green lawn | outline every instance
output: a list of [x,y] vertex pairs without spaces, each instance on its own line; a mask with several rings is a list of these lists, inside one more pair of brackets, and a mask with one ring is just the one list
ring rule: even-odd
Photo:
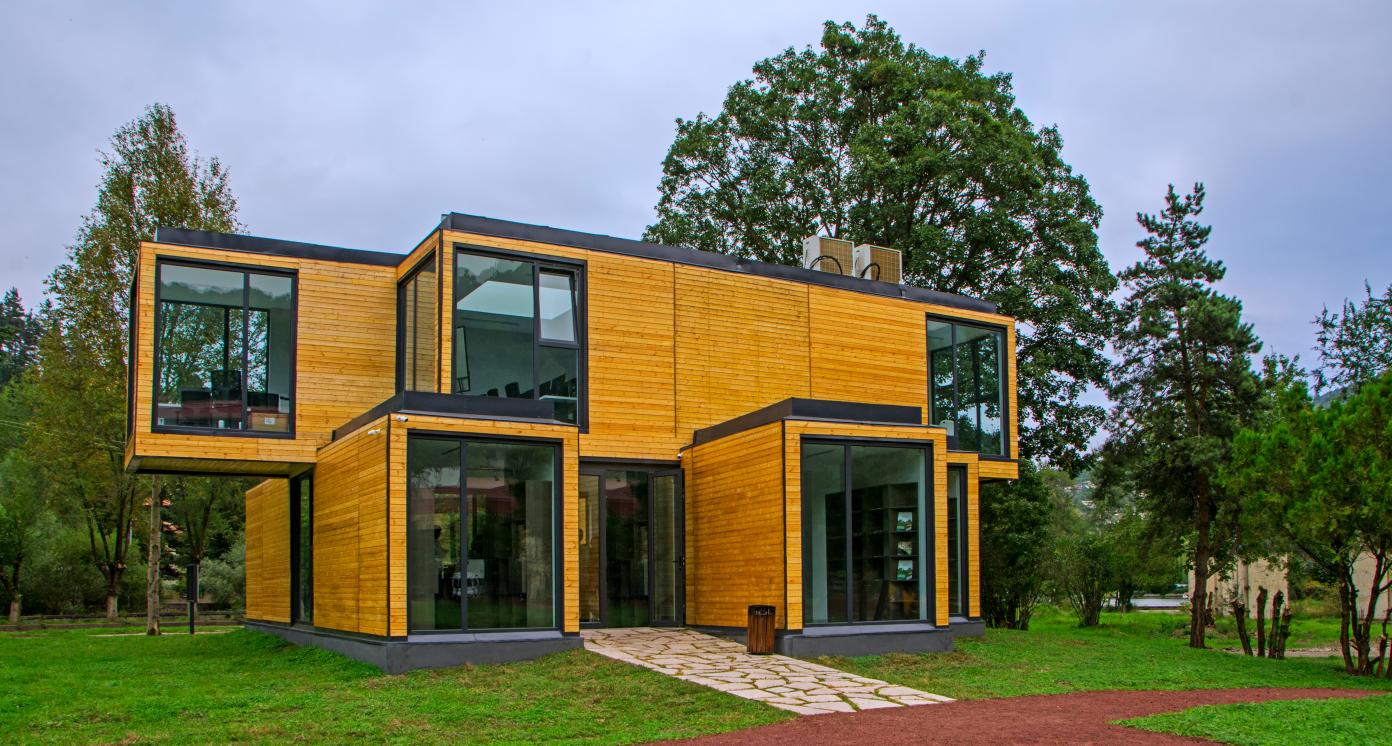
[[[989,630],[986,639],[958,639],[955,653],[918,655],[900,654],[854,658],[824,658],[819,662],[958,699],[968,699],[1111,689],[1186,689],[1246,687],[1318,687],[1392,690],[1392,681],[1350,677],[1343,673],[1341,660],[1330,658],[1296,658],[1279,661],[1251,658],[1218,650],[1192,650],[1184,644],[1185,617],[1153,613],[1105,614],[1100,628],[1080,629],[1071,615],[1044,609],[1026,632]],[[1290,648],[1298,638],[1322,645],[1337,640],[1337,625],[1323,619],[1293,624]],[[1238,647],[1236,640],[1220,635],[1210,643],[1215,647]]]
[[1360,699],[1302,700],[1201,707],[1183,711],[1127,720],[1121,724],[1148,730],[1209,739],[1242,746],[1273,746],[1289,744],[1320,744],[1324,746],[1357,746],[1392,743],[1392,695]]
[[327,651],[287,646],[271,636],[240,630],[223,634],[110,637],[115,630],[0,633],[0,731],[24,742],[69,743],[115,742],[137,736],[141,742],[348,742],[451,743],[563,741],[581,743],[629,743],[713,733],[789,719],[789,713],[578,650],[520,664],[455,668],[391,676]]

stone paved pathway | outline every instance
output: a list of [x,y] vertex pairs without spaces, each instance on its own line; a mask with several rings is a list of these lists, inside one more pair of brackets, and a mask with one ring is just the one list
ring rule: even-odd
[[784,656],[748,654],[740,643],[687,629],[675,628],[619,628],[582,631],[585,647],[590,651],[739,696],[760,701],[782,709],[809,715],[941,703],[952,699]]

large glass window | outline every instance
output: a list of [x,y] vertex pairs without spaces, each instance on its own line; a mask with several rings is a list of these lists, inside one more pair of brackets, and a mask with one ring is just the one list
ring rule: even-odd
[[408,582],[409,624],[411,631],[552,628],[556,626],[555,538],[556,534],[556,455],[554,446],[522,443],[500,443],[414,436],[408,442]]
[[521,259],[497,257],[460,251],[455,254],[452,367],[453,393],[471,395],[554,400],[557,419],[579,423],[580,335],[577,312],[577,273],[572,269]]
[[963,616],[967,615],[966,588],[967,557],[966,552],[967,511],[966,472],[964,467],[949,467],[948,473],[947,512],[947,557],[949,614]]
[[958,448],[990,455],[1006,455],[1004,416],[1004,333],[996,329],[930,319],[927,323],[929,358],[930,422],[943,427],[956,439]]
[[398,307],[400,349],[398,363],[399,389],[417,391],[437,391],[437,358],[436,357],[438,320],[437,305],[437,275],[433,257],[424,260],[421,266],[400,285]]
[[293,552],[295,564],[294,621],[307,624],[312,623],[313,613],[313,509],[312,476],[307,474],[292,480],[291,532],[294,541]]
[[158,266],[156,364],[156,426],[274,434],[290,434],[294,371],[294,283],[293,276],[167,263]]
[[929,516],[927,509],[926,451],[919,447],[830,443],[807,441],[802,448],[803,541],[804,566],[804,623],[815,624],[926,619],[928,591]]

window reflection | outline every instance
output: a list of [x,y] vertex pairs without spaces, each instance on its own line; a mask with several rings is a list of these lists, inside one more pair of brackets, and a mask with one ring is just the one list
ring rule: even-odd
[[994,455],[1005,455],[1003,416],[1004,337],[1001,331],[968,325],[929,320],[927,328],[929,351],[929,395],[931,423],[945,428],[956,438],[959,449]]

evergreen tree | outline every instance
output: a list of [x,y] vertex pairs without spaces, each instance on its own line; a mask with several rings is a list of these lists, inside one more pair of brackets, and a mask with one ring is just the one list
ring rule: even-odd
[[1103,351],[1114,329],[1113,276],[1098,248],[1095,230],[1102,215],[1085,182],[1061,157],[1062,140],[1055,127],[1036,128],[1015,104],[1009,74],[985,74],[981,55],[957,61],[903,43],[886,23],[871,15],[862,28],[826,22],[819,49],[789,50],[754,64],[754,78],[732,85],[718,115],[677,121],[676,137],[664,161],[656,222],[646,230],[646,239],[786,264],[799,264],[802,238],[816,233],[902,250],[906,283],[991,300],[1017,320],[1021,455],[1075,471],[1105,412],[1079,399],[1089,386],[1103,383],[1107,366]]
[[1137,219],[1148,235],[1137,244],[1146,257],[1118,274],[1128,294],[1122,308],[1127,321],[1114,344],[1118,356],[1109,390],[1115,405],[1113,425],[1118,454],[1127,454],[1132,483],[1146,504],[1148,516],[1190,544],[1195,579],[1192,594],[1190,646],[1205,647],[1206,582],[1235,554],[1239,498],[1216,480],[1218,469],[1228,461],[1231,439],[1256,412],[1261,389],[1250,358],[1261,349],[1250,324],[1242,322],[1240,302],[1213,289],[1226,273],[1222,262],[1209,258],[1204,250],[1212,229],[1197,222],[1206,192],[1198,183],[1192,193],[1181,198],[1170,185],[1164,210],[1158,215],[1139,214]]
[[16,288],[11,287],[0,301],[0,390],[34,361],[37,347],[40,325],[34,313],[25,309]]
[[144,481],[124,472],[129,290],[135,275],[140,241],[153,239],[156,227],[164,226],[221,231],[237,230],[236,207],[223,166],[215,159],[204,162],[192,155],[169,107],[155,103],[140,118],[118,129],[111,141],[111,152],[100,155],[103,172],[94,209],[85,217],[66,259],[47,281],[52,303],[40,342],[36,381],[37,400],[26,443],[30,460],[43,470],[51,492],[61,497],[61,504],[85,523],[92,558],[106,580],[108,617],[116,618],[118,592],[125,569],[140,501],[150,494]]
[[1321,366],[1315,373],[1315,390],[1318,395],[1332,389],[1352,387],[1371,379],[1392,368],[1392,284],[1380,298],[1373,295],[1370,284],[1365,282],[1365,298],[1360,304],[1346,299],[1337,316],[1324,307],[1314,322],[1317,328],[1317,345]]

